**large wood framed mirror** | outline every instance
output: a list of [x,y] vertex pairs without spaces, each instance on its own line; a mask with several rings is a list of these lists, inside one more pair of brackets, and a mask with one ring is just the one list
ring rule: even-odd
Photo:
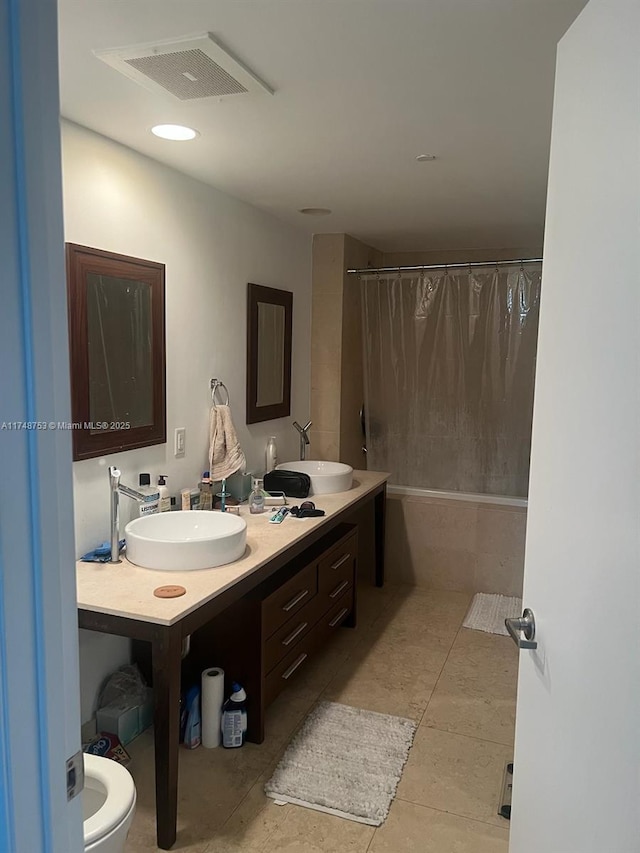
[[246,422],[250,424],[290,415],[292,331],[292,306],[293,296],[291,292],[248,283],[247,359],[247,385]]
[[163,264],[108,252],[67,242],[66,249],[70,349],[71,395],[73,430],[73,460],[79,460],[166,442],[165,355],[165,268]]

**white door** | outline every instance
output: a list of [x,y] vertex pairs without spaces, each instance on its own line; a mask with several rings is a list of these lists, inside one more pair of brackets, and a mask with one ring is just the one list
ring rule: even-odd
[[57,425],[70,420],[57,73],[56,0],[0,0],[0,853],[75,853],[83,850],[81,798],[68,799],[66,761],[80,749],[77,611],[75,601],[75,562],[73,530],[70,433]]
[[520,661],[510,853],[637,853],[640,849],[640,92],[640,2],[636,0],[591,0],[559,45],[553,121],[535,401],[523,604],[535,613],[537,650],[520,652]]

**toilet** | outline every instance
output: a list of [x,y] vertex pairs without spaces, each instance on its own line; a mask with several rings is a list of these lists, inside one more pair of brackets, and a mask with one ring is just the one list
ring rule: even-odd
[[85,753],[84,761],[85,784],[82,792],[84,823],[84,850],[93,853],[123,853],[126,839],[135,812],[136,798],[135,784],[131,775],[122,765],[110,759]]

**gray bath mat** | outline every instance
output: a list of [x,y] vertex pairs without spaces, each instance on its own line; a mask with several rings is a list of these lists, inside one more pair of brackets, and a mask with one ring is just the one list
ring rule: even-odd
[[380,825],[386,818],[411,747],[417,724],[412,720],[355,708],[332,702],[322,702],[315,707],[289,745],[270,780],[265,784],[265,793],[276,801],[296,804],[374,826]]
[[463,623],[463,627],[479,630],[495,634],[508,635],[504,622],[505,618],[515,618],[522,615],[522,598],[480,593],[475,595],[469,610]]

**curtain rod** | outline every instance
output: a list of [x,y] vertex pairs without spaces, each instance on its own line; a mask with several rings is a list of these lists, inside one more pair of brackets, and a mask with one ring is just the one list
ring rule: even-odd
[[441,264],[423,265],[415,265],[375,268],[346,269],[346,273],[350,275],[355,274],[363,275],[397,273],[408,271],[449,270],[452,269],[467,269],[479,267],[493,267],[513,265],[520,265],[536,263],[542,263],[543,258],[529,258],[531,259],[494,261]]

